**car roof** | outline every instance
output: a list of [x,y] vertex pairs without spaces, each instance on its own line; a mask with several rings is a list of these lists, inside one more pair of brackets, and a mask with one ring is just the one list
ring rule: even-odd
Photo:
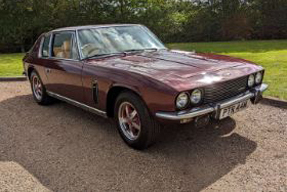
[[93,28],[108,27],[123,26],[131,26],[140,25],[138,24],[102,24],[100,25],[93,25],[77,26],[65,27],[52,30],[51,32],[64,31],[73,30],[88,29]]

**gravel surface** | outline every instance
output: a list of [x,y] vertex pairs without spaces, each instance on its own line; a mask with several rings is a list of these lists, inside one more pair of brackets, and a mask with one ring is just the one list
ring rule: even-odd
[[0,87],[0,191],[133,191],[252,191],[287,191],[287,110],[282,107],[260,104],[252,107],[220,122],[214,122],[206,128],[197,129],[190,125],[165,127],[157,144],[145,151],[136,151],[126,146],[119,136],[112,121],[94,115],[62,102],[49,106],[39,106],[33,100],[28,82],[1,82]]

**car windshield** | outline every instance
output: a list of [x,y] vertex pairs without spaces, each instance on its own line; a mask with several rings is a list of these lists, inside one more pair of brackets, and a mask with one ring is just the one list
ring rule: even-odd
[[118,53],[130,52],[150,50],[154,50],[165,49],[164,45],[160,42],[154,34],[145,27],[140,25],[133,25],[131,26],[121,26],[105,27],[85,29],[79,30],[78,32],[80,48],[83,58],[87,58],[96,56],[117,54]]

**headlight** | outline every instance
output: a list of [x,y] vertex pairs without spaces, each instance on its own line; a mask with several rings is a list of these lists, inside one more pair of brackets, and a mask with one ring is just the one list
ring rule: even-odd
[[263,73],[260,72],[256,73],[255,78],[255,83],[258,84],[262,81],[262,74]]
[[188,103],[189,97],[187,93],[180,93],[177,97],[176,102],[176,106],[178,109],[182,109],[186,107]]
[[202,98],[202,94],[201,90],[197,89],[196,89],[192,91],[190,98],[191,103],[196,104],[198,104],[201,100]]
[[254,75],[250,75],[248,78],[248,86],[251,87],[255,84],[255,82]]

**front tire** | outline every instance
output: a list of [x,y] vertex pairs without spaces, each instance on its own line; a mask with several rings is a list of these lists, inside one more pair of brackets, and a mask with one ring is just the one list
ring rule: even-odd
[[114,112],[118,130],[122,138],[130,147],[141,150],[147,148],[155,142],[160,132],[160,125],[149,112],[145,104],[140,97],[133,93],[128,91],[127,91],[120,94],[117,99],[115,105],[115,110]]
[[53,98],[52,98],[48,95],[40,77],[36,71],[32,71],[32,72],[30,76],[30,81],[33,97],[36,102],[41,105],[47,105],[52,103],[53,102]]

